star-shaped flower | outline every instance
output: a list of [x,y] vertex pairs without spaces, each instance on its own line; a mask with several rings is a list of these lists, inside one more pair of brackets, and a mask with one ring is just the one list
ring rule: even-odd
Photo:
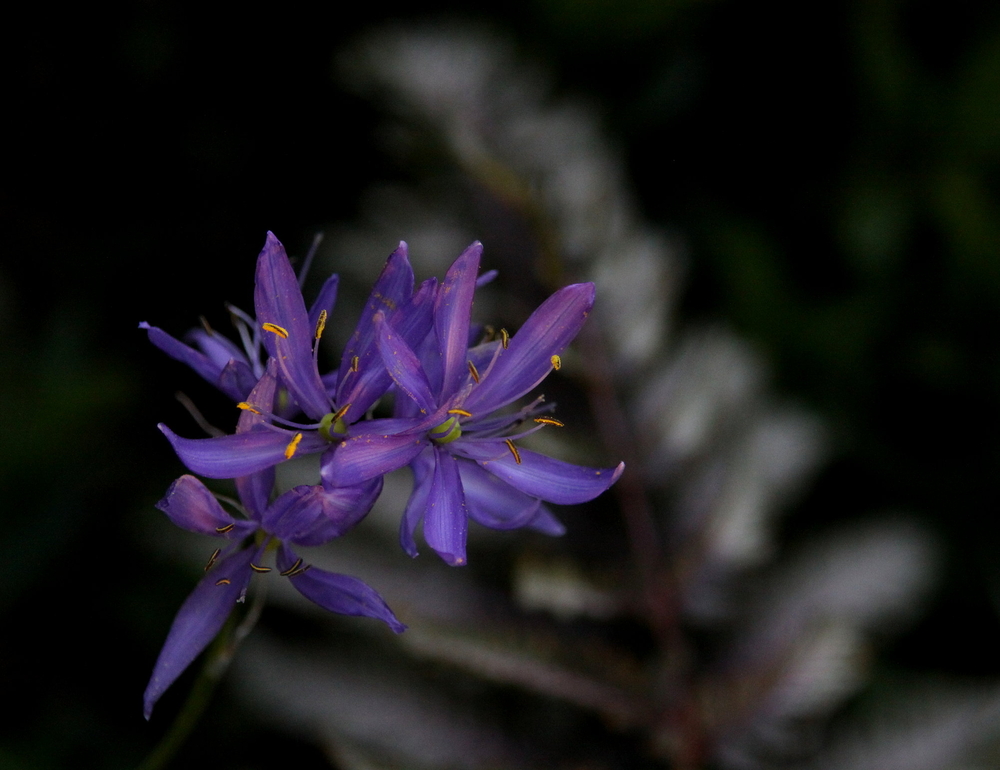
[[[477,241],[455,261],[435,295],[433,329],[421,346],[413,347],[383,313],[375,316],[377,347],[398,391],[396,417],[368,422],[364,433],[353,435],[324,457],[321,474],[327,484],[359,483],[409,464],[415,476],[414,490],[401,523],[401,545],[411,555],[416,555],[413,533],[422,518],[426,542],[447,562],[456,566],[466,562],[467,517],[497,529],[529,526],[551,534],[562,534],[563,528],[542,503],[573,504],[589,501],[607,489],[621,474],[625,465],[600,469],[572,465],[516,446],[513,440],[549,424],[560,425],[536,403],[514,414],[494,414],[535,388],[561,362],[560,354],[580,330],[594,302],[594,284],[569,285],[549,297],[514,335],[469,349],[471,308],[482,247]],[[517,436],[509,432],[529,419],[536,425]]]
[[[317,367],[318,343],[328,318],[325,308],[314,314],[308,313],[295,275],[282,244],[270,232],[257,264],[255,298],[256,324],[268,356],[275,367],[279,384],[297,410],[287,405],[276,413],[268,406],[247,398],[239,403],[240,408],[266,416],[266,430],[202,439],[182,439],[164,425],[159,426],[187,467],[195,473],[212,478],[233,478],[262,470],[298,455],[327,451],[347,434],[350,425],[363,417],[392,383],[375,346],[372,318],[376,313],[387,314],[397,321],[405,338],[415,341],[425,336],[431,322],[430,311],[435,285],[428,281],[414,294],[414,278],[403,242],[390,256],[373,289],[359,324],[343,356],[339,370],[323,377]],[[293,422],[284,415],[301,410],[308,422]]]

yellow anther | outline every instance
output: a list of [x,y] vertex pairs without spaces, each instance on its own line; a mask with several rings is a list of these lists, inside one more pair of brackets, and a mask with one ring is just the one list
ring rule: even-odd
[[297,433],[293,439],[289,443],[286,447],[284,453],[285,459],[291,459],[295,453],[302,438],[302,433]]
[[359,357],[356,355],[352,357],[350,370],[354,373],[358,373],[359,361]]
[[235,527],[234,523],[229,523],[229,524],[216,528],[216,532],[220,534],[224,534],[229,532]]
[[269,322],[262,324],[262,329],[265,331],[270,332],[275,334],[283,339],[287,339],[289,335],[287,330],[280,326]]
[[289,576],[294,573],[298,570],[302,563],[302,558],[297,558],[293,565],[287,569],[279,573],[279,575],[284,576]]
[[216,586],[228,585],[232,584],[230,580],[226,578],[222,578],[215,583]]
[[292,570],[286,573],[280,573],[290,578],[303,573],[311,568],[311,563],[306,565]]
[[533,419],[537,423],[547,425],[552,425],[558,427],[564,427],[564,423],[556,419],[547,417],[537,417]]
[[501,342],[503,349],[507,349],[509,344],[510,336],[505,328],[500,328]]
[[477,369],[472,361],[468,361],[468,368],[471,376],[477,385],[480,381],[480,377]]
[[250,404],[246,402],[239,402],[237,405],[238,409],[249,411],[260,416],[261,412]]
[[348,403],[335,412],[332,419],[332,423],[335,423],[343,418],[351,407],[351,403]]
[[328,316],[327,311],[325,309],[321,310],[318,318],[314,335],[316,340],[319,340],[325,328]]
[[550,359],[551,364],[554,370],[558,371],[561,367],[562,364],[560,356],[556,355],[552,355]]
[[222,550],[217,548],[212,554],[204,568],[204,571],[209,571],[216,561],[218,557]]
[[272,571],[269,567],[258,566],[251,562],[250,565],[251,568],[254,572],[263,574]]
[[457,415],[465,417],[472,417],[471,413],[465,410],[455,408],[457,409],[451,409],[446,412],[449,414]]
[[512,454],[515,460],[516,464],[521,464],[521,459],[519,451],[511,439],[505,439],[505,443]]

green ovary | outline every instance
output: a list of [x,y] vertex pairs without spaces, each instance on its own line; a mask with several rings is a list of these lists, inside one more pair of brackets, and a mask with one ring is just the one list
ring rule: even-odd
[[459,438],[462,432],[457,416],[453,416],[441,424],[430,430],[428,435],[430,439],[436,443],[441,444],[449,443]]

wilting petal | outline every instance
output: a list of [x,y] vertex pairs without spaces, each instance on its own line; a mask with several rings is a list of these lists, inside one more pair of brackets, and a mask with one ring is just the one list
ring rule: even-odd
[[231,539],[244,537],[257,528],[255,523],[236,519],[223,508],[215,497],[200,480],[190,475],[184,475],[173,482],[163,499],[157,503],[156,507],[165,513],[174,524],[189,531],[216,537],[224,536],[219,532],[229,527],[230,531],[225,535]]
[[471,309],[482,249],[482,245],[477,241],[470,245],[451,266],[438,290],[434,311],[434,324],[439,343],[444,372],[441,393],[444,400],[454,394],[468,377],[467,356]]
[[410,463],[414,478],[413,490],[406,506],[400,527],[400,544],[405,553],[414,558],[418,555],[414,534],[417,526],[425,513],[433,479],[435,462],[433,450],[427,449]]
[[317,432],[303,432],[297,446],[291,447],[295,434],[264,429],[245,433],[202,439],[188,439],[177,436],[166,426],[160,423],[159,428],[166,436],[182,461],[191,471],[210,478],[234,478],[261,471],[286,460],[288,452],[294,450],[298,454],[307,454],[323,450],[330,445]]
[[256,320],[261,329],[267,323],[281,328],[281,333],[263,330],[263,341],[271,357],[276,361],[283,382],[303,411],[317,421],[330,411],[330,403],[319,377],[312,351],[315,329],[310,323],[298,283],[283,246],[272,233],[268,232],[266,243],[258,258],[255,293]]
[[[344,615],[371,617],[383,621],[396,633],[402,633],[406,628],[397,618],[382,598],[376,591],[360,580],[349,576],[330,572],[316,568],[309,569],[289,575],[292,584],[302,595],[327,610]],[[277,563],[280,572],[287,572],[295,566],[297,559],[294,553],[284,545],[279,550]]]
[[428,545],[436,551],[446,563],[455,566],[464,565],[466,560],[467,513],[465,499],[456,459],[445,449],[435,446],[435,468],[424,519],[424,537]]
[[406,434],[388,435],[380,433],[366,433],[348,438],[331,452],[327,452],[324,456],[321,468],[321,476],[324,484],[329,487],[352,486],[400,468],[407,464],[430,442],[424,437]]
[[148,720],[156,702],[165,691],[216,636],[247,587],[252,573],[249,565],[255,553],[253,549],[244,549],[220,561],[202,579],[184,603],[177,614],[154,668],[152,676],[144,694],[144,716]]
[[381,313],[375,315],[374,323],[376,329],[378,349],[387,371],[399,389],[418,405],[423,414],[432,414],[437,407],[419,359],[400,334],[390,327]]
[[566,463],[526,449],[519,449],[520,464],[514,457],[503,440],[477,441],[460,441],[452,443],[454,451],[465,457],[478,461],[483,468],[528,495],[557,504],[577,504],[591,500],[609,488],[619,477],[624,469],[624,462],[613,468],[593,468]]
[[325,488],[321,486],[302,486],[296,487],[279,497],[268,511],[263,524],[264,528],[283,540],[302,546],[322,545],[344,534],[358,523],[370,510],[382,489],[382,476],[365,483],[349,487]]
[[491,412],[517,399],[538,385],[552,369],[552,356],[560,354],[579,332],[594,302],[594,285],[589,282],[564,287],[549,297],[511,338],[507,349],[501,352],[492,369],[473,390],[465,402],[464,408],[474,413]]

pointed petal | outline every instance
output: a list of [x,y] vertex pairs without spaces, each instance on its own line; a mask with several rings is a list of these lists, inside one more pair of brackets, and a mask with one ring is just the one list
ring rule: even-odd
[[310,322],[296,277],[282,245],[272,233],[268,232],[266,243],[258,258],[256,277],[255,304],[258,329],[269,323],[281,329],[281,334],[262,330],[264,344],[269,354],[277,363],[281,379],[303,411],[317,421],[330,411],[330,403],[318,374],[312,352],[315,328]]
[[593,468],[566,463],[526,449],[519,449],[520,463],[517,462],[502,439],[485,441],[457,441],[452,444],[453,450],[465,457],[476,460],[483,468],[527,495],[558,504],[577,504],[593,499],[610,487],[620,476],[624,469],[624,462],[613,468]]
[[[261,471],[286,460],[286,454],[295,434],[263,429],[240,434],[202,439],[185,439],[174,434],[167,426],[160,424],[159,428],[169,440],[178,456],[191,471],[210,478],[229,479]],[[294,451],[298,454],[308,454],[324,450],[330,445],[314,431],[301,433],[302,437]]]
[[[255,553],[253,549],[244,549],[222,560],[205,575],[177,613],[144,694],[144,714],[147,721],[157,700],[214,638],[245,591],[252,573],[249,565]],[[230,582],[217,585],[222,578]]]
[[477,241],[472,244],[456,259],[439,288],[435,302],[434,323],[439,342],[444,371],[441,393],[443,401],[454,394],[468,377],[467,356],[471,310],[482,249],[482,245]]
[[227,362],[217,360],[193,348],[170,335],[159,328],[151,326],[145,322],[141,322],[138,327],[147,331],[148,339],[158,348],[172,358],[191,367],[196,373],[214,386],[218,387],[229,396],[238,400],[243,396],[231,390],[228,382],[224,383],[220,382],[220,376]]
[[435,446],[435,468],[424,519],[424,537],[428,545],[438,553],[445,562],[453,566],[465,565],[466,560],[467,512],[464,494],[456,460],[446,449]]
[[[173,482],[163,499],[157,503],[156,507],[165,513],[174,524],[186,530],[215,537],[226,537],[233,540],[244,537],[257,527],[254,523],[236,519],[223,508],[215,497],[200,480],[190,475],[184,475]],[[218,531],[232,526],[230,531],[224,534]]]
[[[346,383],[352,366],[353,357],[358,356],[360,369],[365,370],[369,365],[379,363],[379,357],[375,346],[374,315],[380,311],[389,316],[410,299],[413,291],[414,281],[413,272],[408,260],[408,248],[406,243],[401,241],[395,251],[389,256],[383,269],[376,281],[353,334],[344,351],[339,372],[339,380]],[[352,399],[341,398],[342,403],[349,403]]]
[[465,408],[474,413],[488,413],[517,399],[538,385],[552,370],[552,356],[560,354],[577,335],[586,319],[594,303],[594,285],[589,282],[565,287],[549,297],[528,319],[510,340],[507,349],[502,351],[491,370],[473,390],[465,402]]
[[417,404],[423,414],[431,414],[437,409],[430,387],[419,360],[414,352],[401,336],[389,324],[381,313],[376,313],[374,323],[376,329],[378,349],[385,367],[398,388]]
[[368,433],[350,437],[324,456],[321,471],[322,482],[328,487],[352,486],[400,468],[410,462],[429,442],[425,437],[404,434],[390,435]]
[[415,539],[415,531],[426,510],[434,474],[434,452],[428,448],[414,459],[410,465],[414,478],[414,486],[403,515],[400,526],[400,544],[405,553],[414,558],[418,555]]
[[[375,330],[373,320],[370,325],[370,343],[359,356],[357,372],[352,372],[349,367],[339,390],[337,404],[352,404],[351,412],[348,416],[348,422],[356,422],[386,391],[392,382],[375,341]],[[433,299],[436,292],[436,280],[425,281],[409,301],[387,316],[389,324],[412,350],[416,350],[423,342],[432,326]],[[350,359],[345,355],[344,364]]]
[[[371,617],[383,621],[396,633],[402,633],[406,628],[397,618],[379,594],[373,589],[359,579],[349,576],[330,572],[316,568],[310,568],[288,577],[294,587],[305,597],[327,610],[343,615]],[[296,561],[296,555],[284,545],[279,550],[277,563],[279,570],[283,572],[292,568]]]
[[315,332],[322,311],[326,311],[328,317],[332,314],[336,300],[339,281],[339,275],[333,274],[325,281],[311,307],[309,311],[309,327]]

